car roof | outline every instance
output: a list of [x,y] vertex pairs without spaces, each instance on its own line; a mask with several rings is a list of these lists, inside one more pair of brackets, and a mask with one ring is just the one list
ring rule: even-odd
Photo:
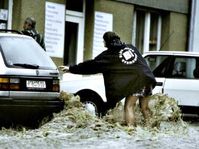
[[144,56],[151,55],[168,55],[183,56],[188,56],[199,57],[199,52],[195,52],[183,51],[148,51],[150,52],[146,52],[142,55]]

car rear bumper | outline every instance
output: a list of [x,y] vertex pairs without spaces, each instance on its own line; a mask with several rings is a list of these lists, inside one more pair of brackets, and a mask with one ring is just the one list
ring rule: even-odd
[[34,99],[16,99],[4,98],[0,98],[0,125],[14,124],[31,125],[43,119],[44,117],[53,115],[52,114],[52,113],[56,113],[60,111],[64,108],[64,102],[57,98],[49,100],[49,99],[36,100]]

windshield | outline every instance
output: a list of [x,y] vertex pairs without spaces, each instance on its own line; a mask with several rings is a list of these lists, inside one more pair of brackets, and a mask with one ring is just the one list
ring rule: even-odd
[[34,68],[32,67],[26,67],[29,66],[37,66],[38,68],[47,69],[56,69],[56,67],[52,60],[51,59],[34,39],[30,38],[14,37],[7,36],[3,37],[0,37],[0,48],[4,56],[6,64],[9,66],[21,67],[28,68]]

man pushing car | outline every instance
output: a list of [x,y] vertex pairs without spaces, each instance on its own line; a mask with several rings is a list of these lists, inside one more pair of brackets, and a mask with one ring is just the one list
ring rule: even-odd
[[104,42],[104,46],[108,48],[93,59],[85,61],[76,65],[72,65],[68,67],[60,67],[64,72],[68,71],[75,74],[92,74],[101,73],[103,74],[106,93],[107,101],[104,105],[104,108],[108,110],[115,107],[117,102],[125,98],[124,113],[124,117],[127,125],[136,125],[134,111],[135,105],[138,98],[140,105],[145,120],[148,120],[150,116],[150,111],[148,105],[148,98],[152,93],[152,89],[155,87],[156,81],[154,76],[144,59],[137,49],[137,48],[132,45],[129,45],[122,42],[117,34],[113,32],[106,32],[103,36]]

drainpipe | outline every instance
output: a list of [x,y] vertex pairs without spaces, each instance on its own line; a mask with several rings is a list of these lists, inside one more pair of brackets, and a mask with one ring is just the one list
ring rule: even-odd
[[191,9],[191,15],[190,24],[189,39],[188,51],[190,51],[199,52],[199,27],[198,29],[199,21],[199,4],[198,0],[192,0]]
[[133,19],[133,23],[132,36],[132,44],[136,46],[137,46],[136,43],[136,31],[137,25],[136,27],[137,21],[137,11],[134,11]]
[[8,23],[7,27],[8,29],[12,29],[12,20],[13,6],[13,0],[9,0],[8,3],[8,22],[6,23]]
[[162,18],[160,14],[158,17],[158,21],[157,34],[157,44],[156,51],[159,51],[161,47],[161,38],[162,24]]
[[144,33],[144,38],[143,53],[144,53],[148,51],[149,51],[149,47],[150,35],[150,22],[151,16],[149,12],[146,12],[145,17]]

